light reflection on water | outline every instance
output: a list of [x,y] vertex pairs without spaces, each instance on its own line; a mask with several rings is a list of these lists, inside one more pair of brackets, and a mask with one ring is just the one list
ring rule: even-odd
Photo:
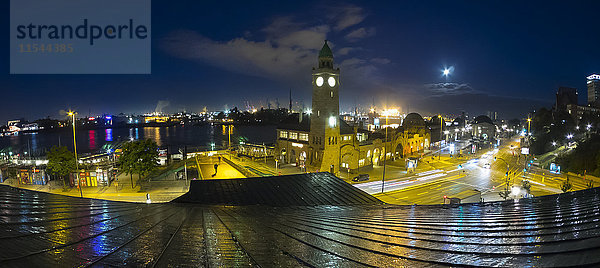
[[89,146],[90,150],[96,150],[96,139],[95,134],[96,136],[96,131],[94,130],[89,130],[88,133],[88,137],[89,143],[88,148]]
[[[218,147],[227,145],[229,134],[219,125],[212,125],[192,126],[187,126],[151,127],[128,128],[129,127],[94,130],[78,129],[76,133],[78,152],[87,153],[99,150],[109,144],[115,145],[132,139],[136,140],[148,138],[154,140],[160,147],[168,147],[179,148],[183,146],[209,148],[212,142]],[[15,153],[22,153],[30,150],[32,155],[43,155],[53,146],[66,146],[72,151],[73,141],[72,128],[53,131],[44,131],[34,134],[0,137],[0,149],[8,148]],[[241,138],[248,142],[271,144],[275,141],[275,126],[236,126],[232,128],[231,138],[234,145]]]
[[110,142],[108,141],[113,141],[113,137],[112,133],[113,129],[112,129],[108,128],[110,129],[105,129],[105,141]]

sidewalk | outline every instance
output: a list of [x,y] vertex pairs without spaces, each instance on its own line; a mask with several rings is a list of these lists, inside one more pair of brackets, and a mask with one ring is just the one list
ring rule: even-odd
[[58,194],[76,197],[80,197],[82,193],[84,198],[91,198],[115,201],[134,202],[146,203],[146,194],[150,194],[150,198],[153,203],[159,203],[168,202],[178,197],[187,192],[190,183],[183,180],[171,181],[159,181],[145,182],[136,185],[136,176],[134,176],[134,187],[132,188],[129,176],[119,176],[118,181],[113,183],[109,186],[89,187],[83,187],[81,193],[77,187],[63,187],[61,182],[51,181],[46,185],[18,185],[14,179],[9,179],[1,184],[24,189],[43,192]]

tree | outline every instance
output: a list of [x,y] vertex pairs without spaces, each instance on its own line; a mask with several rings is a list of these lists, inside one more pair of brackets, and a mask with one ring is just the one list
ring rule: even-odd
[[123,147],[123,155],[121,155],[118,161],[118,166],[120,173],[130,175],[132,188],[134,188],[133,178],[133,174],[138,174],[139,178],[149,173],[156,168],[158,157],[158,147],[156,143],[149,139],[127,142]]
[[561,190],[565,193],[571,190],[572,189],[572,185],[569,181],[569,178],[567,174],[566,180],[562,183],[561,188]]
[[58,176],[63,179],[63,187],[65,184],[65,177],[75,170],[76,168],[75,158],[73,152],[71,152],[64,146],[53,146],[50,151],[47,155],[48,162],[47,167],[48,172],[53,175]]

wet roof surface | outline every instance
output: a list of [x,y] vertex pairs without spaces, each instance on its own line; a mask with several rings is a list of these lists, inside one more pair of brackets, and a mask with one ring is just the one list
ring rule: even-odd
[[192,180],[189,192],[173,201],[178,202],[206,204],[239,205],[299,206],[332,205],[352,205],[383,204],[380,200],[364,192],[327,172],[279,176],[223,180]]
[[300,266],[331,267],[360,267],[367,266],[390,267],[404,266],[413,267],[448,265],[500,266],[504,267],[598,265],[600,261],[600,230],[599,189],[518,201],[466,205],[450,208],[431,206],[354,205],[348,206],[226,206],[170,203],[166,204],[139,204],[75,198],[23,190],[0,186],[0,267],[27,266],[31,267],[114,266],[146,266],[167,267],[184,266],[241,267],[259,265],[263,267],[295,267]]

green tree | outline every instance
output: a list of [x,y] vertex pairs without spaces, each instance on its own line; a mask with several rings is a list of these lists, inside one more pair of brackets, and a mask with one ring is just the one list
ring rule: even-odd
[[561,190],[565,193],[571,190],[572,189],[572,185],[569,181],[569,178],[567,174],[566,180],[562,183],[561,188]]
[[53,146],[47,155],[48,162],[46,170],[52,175],[57,176],[61,178],[63,182],[63,187],[65,184],[65,178],[72,172],[76,169],[75,158],[73,152],[69,151],[66,146]]
[[127,142],[123,147],[123,152],[118,161],[119,172],[130,176],[132,188],[134,188],[133,178],[133,174],[138,174],[138,180],[143,176],[149,173],[156,168],[158,157],[158,147],[156,143],[149,139]]

